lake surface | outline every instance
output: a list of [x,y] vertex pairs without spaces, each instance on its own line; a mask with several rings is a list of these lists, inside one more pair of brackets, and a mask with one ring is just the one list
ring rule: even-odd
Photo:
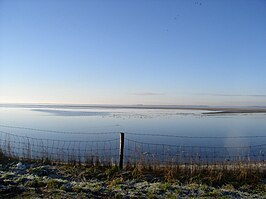
[[125,161],[139,161],[156,164],[159,162],[168,164],[173,162],[185,164],[193,162],[199,164],[229,161],[258,161],[265,160],[266,144],[266,113],[243,114],[238,113],[222,114],[205,114],[214,112],[207,110],[165,109],[106,107],[81,107],[40,105],[28,106],[14,106],[0,105],[0,144],[5,153],[19,157],[40,159],[44,157],[61,161],[70,161],[74,159],[79,161],[86,162],[89,156],[95,163],[98,159],[102,161],[111,162],[119,160],[119,144],[120,132],[125,132]]
[[[68,140],[104,140],[108,139],[119,138],[119,132],[126,132],[126,138],[143,142],[178,145],[213,146],[243,146],[259,144],[265,144],[266,142],[266,113],[240,114],[228,114],[214,115],[202,114],[209,111],[203,110],[149,109],[145,109],[103,108],[96,108],[92,107],[88,108],[71,108],[62,106],[58,107],[43,106],[37,107],[14,107],[2,106],[0,109],[0,131],[37,138]],[[10,128],[11,127],[24,127],[49,130],[61,132],[38,131],[26,129]],[[228,138],[231,137],[238,137],[241,136],[265,136],[265,137],[256,137]],[[172,136],[150,136],[147,134],[174,135]],[[224,138],[213,138],[215,137],[226,137]],[[146,134],[144,135],[134,135],[136,134]]]

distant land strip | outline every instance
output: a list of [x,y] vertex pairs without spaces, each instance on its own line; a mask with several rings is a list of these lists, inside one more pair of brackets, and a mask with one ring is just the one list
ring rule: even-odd
[[200,105],[196,106],[190,105],[144,105],[140,104],[136,105],[100,105],[94,104],[96,105],[78,104],[21,104],[1,103],[0,106],[1,107],[20,108],[18,107],[27,108],[46,108],[67,109],[88,109],[92,108],[117,109],[152,109],[173,110],[196,110],[209,111],[202,114],[221,114],[242,113],[266,113],[266,107],[264,106],[247,106],[243,107],[239,106],[235,107],[231,106],[208,106]]

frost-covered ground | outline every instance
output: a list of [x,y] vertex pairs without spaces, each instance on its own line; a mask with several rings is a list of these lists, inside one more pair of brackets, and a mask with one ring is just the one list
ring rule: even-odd
[[246,184],[236,187],[230,184],[224,184],[216,187],[195,183],[181,183],[177,180],[168,181],[151,175],[144,177],[132,177],[132,171],[120,171],[116,168],[100,169],[96,167],[83,167],[67,165],[54,165],[35,163],[30,163],[14,161],[10,161],[0,164],[0,198],[266,198],[266,184],[262,182],[255,185]]

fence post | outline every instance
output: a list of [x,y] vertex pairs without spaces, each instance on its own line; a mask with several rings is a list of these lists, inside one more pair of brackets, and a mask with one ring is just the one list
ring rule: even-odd
[[120,153],[119,164],[119,168],[122,169],[123,169],[123,165],[124,151],[124,133],[122,132],[120,132]]

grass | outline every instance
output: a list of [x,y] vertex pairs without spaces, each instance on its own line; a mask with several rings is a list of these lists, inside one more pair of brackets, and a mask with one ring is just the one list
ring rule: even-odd
[[128,165],[125,169],[132,171],[132,178],[142,178],[149,175],[156,176],[161,179],[167,182],[171,182],[177,180],[183,183],[196,183],[205,184],[213,186],[218,186],[225,185],[229,183],[233,185],[240,186],[247,184],[256,184],[266,179],[266,167],[259,165],[253,165],[237,163],[234,165],[227,166],[225,165],[208,165],[204,166],[200,165],[182,165],[153,167],[149,165],[142,165],[132,166]]
[[[265,179],[265,173],[256,173],[256,170],[252,171],[248,171],[245,175],[240,175],[233,169],[229,170],[229,167],[206,167],[203,171],[203,168],[185,167],[180,166],[178,167],[156,167],[156,169],[150,166],[142,166],[140,167],[127,165],[122,171],[116,166],[85,165],[62,164],[44,165],[40,162],[31,162],[26,170],[22,171],[16,168],[17,160],[10,160],[0,166],[1,167],[0,178],[3,179],[3,185],[10,187],[9,192],[2,193],[0,190],[0,197],[18,197],[29,198],[33,197],[62,198],[71,198],[75,197],[82,198],[107,198],[111,193],[111,198],[123,198],[131,196],[149,198],[175,198],[179,196],[184,199],[187,196],[197,198],[199,195],[205,198],[229,198],[233,195],[239,194],[239,190],[246,193],[259,194],[265,194],[266,190]],[[253,171],[257,176],[257,181],[249,179]],[[24,189],[18,189],[21,185]],[[21,163],[27,164],[25,161]]]
[[[30,189],[35,189],[34,195],[39,196],[37,192],[41,190],[45,192],[47,197],[60,198],[68,198],[60,194],[72,192],[76,193],[78,197],[85,198],[90,194],[101,194],[103,184],[96,182],[86,183],[93,179],[103,181],[106,190],[114,193],[112,198],[123,198],[126,193],[122,193],[127,182],[131,181],[136,182],[147,182],[147,185],[140,186],[146,191],[136,188],[136,192],[143,192],[147,198],[157,198],[162,193],[169,198],[176,198],[177,194],[185,195],[190,192],[195,195],[192,190],[203,190],[203,196],[214,198],[212,197],[226,198],[227,192],[234,193],[238,190],[251,192],[255,190],[255,193],[265,193],[266,188],[265,184],[266,178],[266,163],[262,161],[254,163],[237,161],[233,162],[223,162],[220,164],[162,164],[158,161],[146,161],[144,155],[138,160],[128,161],[121,171],[117,164],[110,161],[103,161],[97,156],[88,156],[83,163],[73,155],[70,155],[65,163],[61,160],[66,160],[65,156],[55,160],[48,154],[38,159],[30,159],[34,157],[29,143],[26,147],[23,158],[16,157],[10,144],[6,143],[4,152],[0,148],[0,159],[1,167],[5,170],[5,166],[13,162],[22,162],[39,166],[27,169],[27,172],[34,176],[40,176],[30,180],[22,176],[14,182],[19,185],[21,184]],[[2,174],[2,178],[6,180],[5,183],[8,184],[8,180],[14,178],[13,172]],[[59,173],[55,174],[51,171],[46,169],[46,165],[55,165]],[[25,198],[32,196],[14,187],[12,194],[23,192]],[[63,176],[62,178],[53,178],[52,175]],[[187,186],[185,191],[180,188],[184,185]],[[46,181],[41,178],[51,176]],[[68,180],[74,182],[70,187]],[[226,196],[221,196],[224,191]],[[215,187],[210,190],[209,187]],[[175,187],[172,185],[180,185]]]
[[[99,164],[99,159],[94,163],[91,161],[82,164],[76,161],[72,161],[68,163],[56,162],[46,158],[38,160],[27,159],[23,159],[24,162],[32,162],[59,166],[61,172],[69,176],[79,178],[89,179],[97,175],[97,178],[111,179],[119,177],[126,179],[141,179],[154,180],[159,179],[166,182],[179,181],[182,183],[199,183],[214,186],[219,186],[228,184],[232,184],[234,186],[241,186],[245,184],[256,184],[266,179],[266,163],[262,161],[256,164],[254,163],[248,163],[236,162],[228,164],[224,163],[223,164],[201,165],[196,164],[176,165],[160,165],[146,164],[142,161],[134,164],[127,163],[125,166],[123,171],[129,171],[124,177],[117,165],[111,166],[111,163]],[[3,163],[7,161],[14,160],[18,161],[21,159],[14,157],[9,157],[0,148],[0,161]],[[36,169],[31,172],[38,172],[38,168]]]

